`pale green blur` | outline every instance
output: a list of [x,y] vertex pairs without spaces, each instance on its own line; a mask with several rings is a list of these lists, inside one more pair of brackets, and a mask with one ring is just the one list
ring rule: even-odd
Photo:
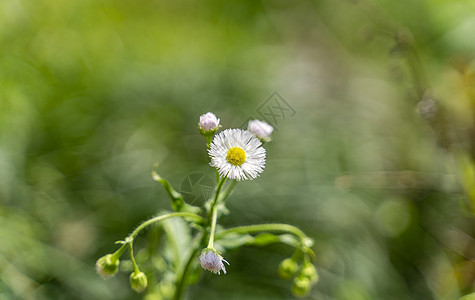
[[[457,299],[473,291],[475,183],[475,4],[468,0],[251,1],[61,0],[1,0],[0,11],[0,299],[142,299],[158,299],[172,290],[166,278],[149,276],[148,289],[139,296],[129,286],[130,263],[121,262],[122,270],[112,279],[104,280],[95,273],[95,260],[117,249],[113,242],[125,238],[142,220],[171,207],[166,192],[151,177],[152,166],[158,162],[161,174],[180,191],[188,175],[215,177],[206,153],[206,142],[197,129],[198,116],[212,110],[225,128],[240,127],[252,119],[265,119],[276,127],[268,147],[265,173],[255,181],[239,183],[227,203],[230,214],[218,222],[223,226],[281,222],[296,225],[315,240],[316,264],[320,279],[308,299],[370,300]],[[203,271],[197,284],[190,287],[187,299],[293,299],[290,282],[278,277],[278,265],[293,252],[285,244],[262,247],[249,247],[225,253],[228,274],[219,276]],[[146,233],[136,244],[137,259],[145,272],[153,273],[165,263],[159,259],[151,260],[139,250],[149,246]],[[180,251],[186,250],[186,241],[178,240]]]

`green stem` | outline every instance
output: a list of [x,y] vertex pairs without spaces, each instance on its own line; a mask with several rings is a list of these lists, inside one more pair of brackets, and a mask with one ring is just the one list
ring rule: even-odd
[[219,195],[224,184],[226,180],[226,177],[224,177],[219,180],[221,181],[219,181],[215,192],[213,201],[211,207],[211,213],[215,205],[217,205],[218,201]]
[[205,136],[207,143],[207,147],[209,150],[210,146],[210,145],[212,141],[213,136]]
[[226,180],[226,176],[219,181],[215,192],[213,201],[210,208],[210,214],[208,217],[208,219],[211,223],[210,235],[209,239],[208,248],[213,248],[215,230],[216,228],[217,215],[218,209],[217,211],[218,203],[220,198],[219,196],[222,188]]
[[308,238],[300,229],[292,225],[284,224],[276,223],[278,224],[262,224],[256,225],[240,226],[224,230],[217,233],[216,237],[217,239],[231,233],[242,233],[263,232],[277,231],[290,233],[300,238],[300,239],[303,244]]
[[133,250],[133,242],[131,241],[127,244],[129,244],[129,255],[132,263],[134,274],[138,274],[140,271],[134,257]]
[[119,259],[122,255],[126,248],[129,244],[128,243],[124,243],[117,251],[112,254],[112,258],[110,259],[114,260]]
[[204,221],[203,218],[198,215],[193,213],[182,212],[178,212],[176,213],[172,213],[155,217],[152,218],[144,222],[137,227],[128,237],[129,239],[133,240],[140,232],[142,230],[148,226],[154,223],[162,221],[169,218],[176,217],[188,217],[197,219],[199,221]]
[[236,180],[232,180],[227,186],[224,190],[220,196],[218,200],[218,203],[225,200],[232,192],[234,189],[237,183],[237,181]]
[[217,216],[217,211],[218,206],[216,204],[213,208],[212,215],[212,221],[211,225],[210,234],[209,240],[207,248],[214,248],[214,238],[216,226]]

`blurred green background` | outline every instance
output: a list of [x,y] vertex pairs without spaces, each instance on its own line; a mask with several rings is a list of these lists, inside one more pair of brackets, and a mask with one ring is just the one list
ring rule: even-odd
[[[124,238],[139,222],[171,206],[166,193],[149,175],[154,163],[159,162],[161,174],[178,188],[189,173],[215,175],[208,164],[205,142],[196,128],[199,115],[211,111],[218,115],[224,128],[239,127],[250,118],[267,118],[276,126],[273,142],[267,145],[267,168],[259,179],[241,183],[228,201],[229,215],[219,222],[225,226],[282,221],[298,226],[314,239],[320,280],[308,299],[364,300],[369,299],[456,299],[475,290],[475,222],[475,38],[475,5],[474,1],[430,0],[413,1],[369,0],[259,1],[51,0],[1,0],[0,11],[0,299],[142,299],[129,288],[127,272],[105,281],[94,273],[95,259],[117,250],[114,241]],[[277,277],[278,262],[291,255],[293,250],[279,244],[261,248],[249,247],[223,254],[231,264],[225,277],[203,272],[199,283],[189,288],[188,299],[293,299],[289,283]],[[276,109],[273,93],[277,92],[296,113]],[[277,117],[259,114],[273,111]]]

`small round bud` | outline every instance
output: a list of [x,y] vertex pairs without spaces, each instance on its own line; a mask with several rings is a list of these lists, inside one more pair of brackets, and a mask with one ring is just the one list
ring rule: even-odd
[[119,264],[119,259],[115,259],[112,254],[109,254],[104,256],[97,260],[95,267],[96,267],[96,271],[99,275],[105,279],[113,276],[118,272]]
[[205,269],[219,275],[221,270],[222,271],[226,274],[226,270],[223,261],[227,263],[229,266],[229,263],[221,256],[219,252],[212,248],[205,248],[202,252],[200,258],[200,263],[203,269]]
[[257,120],[253,120],[249,121],[247,130],[264,142],[268,142],[271,141],[271,135],[274,129],[272,126],[267,123],[263,121]]
[[139,293],[145,290],[148,284],[148,281],[146,275],[142,272],[135,273],[135,272],[130,275],[130,282],[132,289],[133,289],[138,293]]
[[292,287],[292,292],[295,296],[300,297],[304,297],[308,295],[311,289],[311,283],[309,279],[306,277],[301,276],[294,278],[294,279]]
[[302,241],[303,246],[309,248],[311,248],[313,246],[314,242],[311,238],[307,237],[305,237]]
[[287,258],[282,261],[279,265],[279,267],[278,272],[280,277],[285,280],[289,280],[293,278],[295,275],[298,269],[298,265],[296,261],[290,258]]
[[307,262],[309,263],[305,263],[301,271],[301,276],[308,278],[312,284],[314,284],[318,282],[319,278],[319,276],[317,272],[315,267],[311,263]]
[[218,119],[214,113],[209,112],[200,116],[200,120],[198,126],[201,132],[212,132],[216,131],[219,127],[220,119]]

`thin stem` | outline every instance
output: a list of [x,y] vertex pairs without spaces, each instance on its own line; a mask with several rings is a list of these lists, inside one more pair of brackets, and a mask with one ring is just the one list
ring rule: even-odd
[[124,243],[117,251],[112,254],[112,260],[119,259],[121,257],[127,246],[129,246],[129,244],[128,243]]
[[216,205],[213,207],[212,216],[212,221],[211,225],[210,234],[209,240],[207,248],[214,248],[214,238],[216,226],[217,216],[217,211],[218,205]]
[[244,233],[261,232],[278,231],[283,232],[287,232],[293,234],[301,239],[302,243],[309,238],[298,228],[292,225],[284,224],[276,223],[278,224],[262,224],[256,225],[240,226],[224,230],[217,233],[216,238],[218,239],[228,234],[233,233]]
[[217,209],[219,200],[220,196],[219,198],[220,193],[225,181],[226,181],[226,176],[219,181],[215,192],[213,201],[211,205],[211,212],[210,210],[211,215],[208,218],[211,222],[210,236],[209,239],[208,248],[213,248],[214,239],[214,235],[216,227],[217,215]]
[[162,221],[169,218],[176,217],[188,217],[197,219],[199,221],[204,221],[203,218],[198,215],[193,213],[182,212],[178,212],[176,213],[172,213],[155,217],[152,218],[146,221],[141,224],[127,237],[133,240],[140,232],[142,230],[148,226],[154,223]]
[[213,136],[205,136],[207,143],[207,148],[210,149],[210,145],[212,141]]
[[133,242],[131,241],[127,244],[129,244],[129,255],[132,263],[134,274],[138,274],[140,271],[134,257],[133,250]]
[[213,208],[218,202],[219,196],[222,188],[227,178],[225,177],[222,177],[218,183],[216,191],[214,197],[213,202],[211,207]]
[[237,181],[236,180],[232,180],[227,186],[224,190],[220,196],[220,199],[219,197],[218,202],[225,200],[232,192],[234,189],[237,183]]
[[220,176],[218,171],[215,167],[214,171],[215,170],[216,180],[217,184],[219,182]]

